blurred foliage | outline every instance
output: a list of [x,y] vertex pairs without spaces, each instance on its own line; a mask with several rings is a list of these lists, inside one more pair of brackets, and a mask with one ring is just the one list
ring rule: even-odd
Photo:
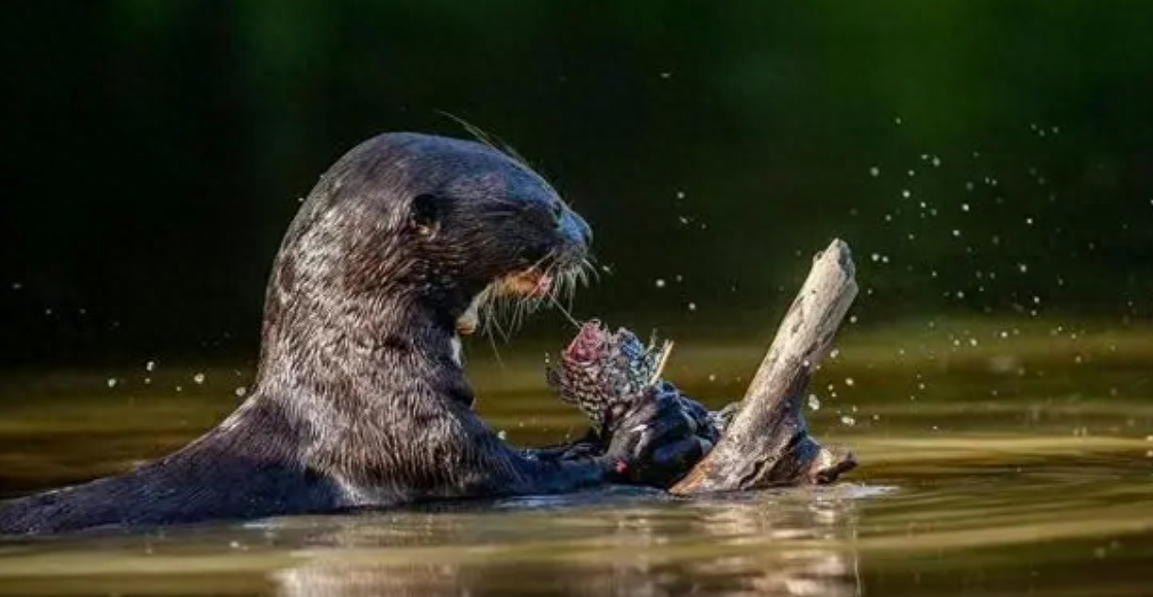
[[1149,315],[1153,264],[1153,120],[1153,3],[986,0],[772,3],[514,1],[450,2],[123,0],[106,2],[11,2],[0,7],[4,91],[0,96],[5,192],[0,262],[5,361],[97,359],[158,351],[254,354],[265,274],[299,198],[340,153],[376,132],[405,129],[465,135],[441,110],[467,119],[516,146],[594,224],[597,256],[612,271],[576,299],[575,314],[614,317],[636,326],[693,327],[772,320],[792,294],[811,253],[837,235],[855,248],[864,291],[856,307],[862,321],[880,323],[919,314],[978,313],[1032,317],[1071,312],[1124,322]]

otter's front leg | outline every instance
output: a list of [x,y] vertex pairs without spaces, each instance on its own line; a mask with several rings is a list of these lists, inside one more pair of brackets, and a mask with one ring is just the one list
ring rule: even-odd
[[530,473],[547,487],[559,480],[563,485],[567,479],[593,479],[595,483],[622,483],[667,488],[685,475],[705,454],[709,444],[698,437],[696,425],[685,413],[678,395],[653,387],[645,391],[630,407],[628,411],[607,425],[602,434],[591,431],[583,438],[571,444],[522,453]]
[[[705,453],[715,444],[728,420],[738,403],[732,403],[720,411],[712,412],[692,398],[684,394],[672,383],[661,381],[647,390],[658,406],[655,412],[648,413],[656,418],[653,424],[673,429],[681,429],[687,417],[692,435]],[[623,423],[610,417],[609,423],[605,425],[602,432],[590,428],[583,436],[570,442],[534,448],[526,448],[521,451],[525,456],[539,460],[569,460],[592,457],[604,454],[608,447],[609,429],[619,429]],[[640,405],[634,404],[633,410],[617,415],[616,419],[630,415],[634,418],[642,416],[643,408],[652,408],[651,404],[646,404],[644,398],[639,398]],[[690,446],[692,437],[685,437],[686,448]]]
[[659,391],[676,396],[685,412],[696,424],[699,436],[706,440],[712,445],[718,441],[731,420],[740,407],[740,401],[731,402],[717,411],[710,411],[697,400],[686,394],[670,382],[661,380],[655,384]]
[[522,449],[521,453],[527,457],[539,460],[567,460],[592,457],[602,455],[605,450],[604,441],[594,430],[589,429],[584,435],[570,442],[546,446]]

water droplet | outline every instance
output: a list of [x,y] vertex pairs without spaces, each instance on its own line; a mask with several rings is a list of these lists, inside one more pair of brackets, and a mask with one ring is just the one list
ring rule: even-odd
[[17,291],[21,290],[23,288],[23,284],[20,282],[12,282],[11,287],[12,290]]
[[697,308],[696,304],[693,302],[689,302],[687,306],[689,311],[695,311]]
[[952,234],[954,237],[958,237],[961,235],[961,231],[958,229],[954,229],[953,231],[952,229]]
[[247,394],[247,389],[244,385],[239,387],[235,388],[234,393],[237,397],[243,397]]
[[502,429],[497,432],[497,435],[499,439],[503,441],[507,440],[507,431]]
[[146,361],[145,368],[145,370],[149,372],[155,371],[154,370],[156,365],[155,361]]
[[847,415],[843,415],[840,419],[841,423],[847,426],[854,426],[856,422],[852,416]]
[[202,372],[198,372],[192,377],[193,381],[197,384],[202,384],[205,380],[205,376]]
[[683,199],[687,196],[686,195],[684,191],[676,191],[675,195],[676,199]]
[[810,394],[808,398],[808,405],[812,411],[819,411],[821,404],[819,398],[814,394]]
[[1027,273],[1028,269],[1028,268],[1027,264],[1023,263],[1018,263],[1017,265],[1017,269],[1018,269],[1020,273]]
[[663,278],[659,278],[655,280],[655,286],[658,288],[663,288],[666,286],[666,282]]
[[849,377],[844,380],[845,385],[851,387],[855,386],[855,381],[853,378]]
[[966,212],[970,212],[970,207],[968,203],[963,203],[961,206],[962,211]]
[[870,176],[874,177],[874,178],[879,176],[880,172],[880,171],[879,167],[875,166],[869,168],[869,172]]
[[107,381],[107,387],[110,388],[114,388],[118,383],[118,379],[113,377],[114,378],[109,378]]

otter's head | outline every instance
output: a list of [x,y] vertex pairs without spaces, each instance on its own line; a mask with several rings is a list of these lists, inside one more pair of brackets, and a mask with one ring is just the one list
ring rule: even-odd
[[372,309],[394,311],[383,315],[396,319],[419,311],[468,333],[475,325],[475,306],[485,299],[510,296],[539,301],[554,295],[561,286],[576,279],[586,263],[591,232],[586,222],[566,205],[548,183],[522,163],[485,144],[420,134],[382,134],[352,149],[325,173],[304,203],[283,242],[270,284],[266,312],[266,332],[277,336],[278,320],[295,319],[291,326],[326,327],[350,333],[383,317]]

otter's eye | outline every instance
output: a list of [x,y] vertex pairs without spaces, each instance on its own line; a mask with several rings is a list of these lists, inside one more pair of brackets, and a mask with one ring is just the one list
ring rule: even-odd
[[412,222],[422,233],[429,234],[435,233],[439,225],[440,220],[443,214],[443,200],[438,196],[431,194],[420,194],[412,199]]

